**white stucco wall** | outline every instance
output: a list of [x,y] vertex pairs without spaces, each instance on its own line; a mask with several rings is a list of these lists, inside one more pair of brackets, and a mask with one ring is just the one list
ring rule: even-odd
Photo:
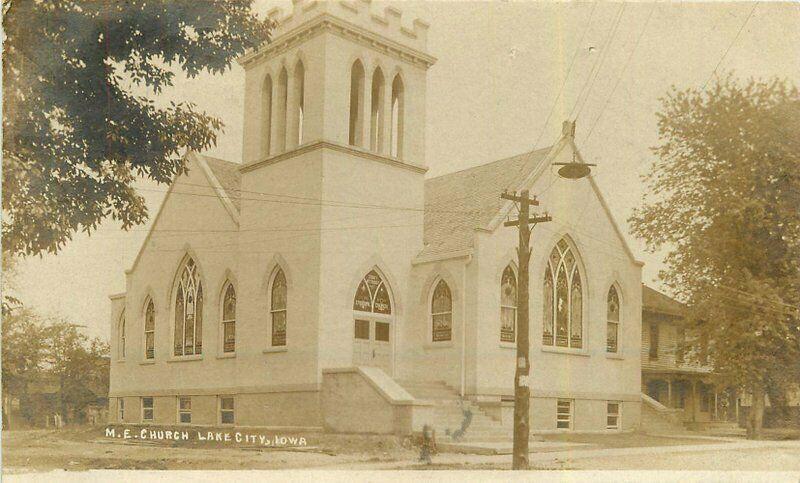
[[[638,397],[640,390],[641,286],[641,266],[630,257],[588,180],[572,181],[557,179],[553,168],[546,168],[531,188],[531,193],[539,196],[541,211],[549,211],[554,221],[536,226],[531,237],[530,290],[531,389],[533,395],[581,395],[585,397],[601,396],[608,399],[629,399]],[[500,280],[503,269],[510,263],[516,266],[517,229],[500,227],[491,233],[479,233],[476,246],[478,271],[479,297],[487,302],[479,304],[477,316],[478,353],[477,393],[513,394],[513,382],[515,351],[512,345],[500,345]],[[559,239],[567,236],[578,252],[584,287],[584,341],[582,349],[563,349],[542,346],[543,275],[548,256]],[[606,354],[606,296],[612,283],[619,285],[622,308],[618,354]],[[565,151],[557,161],[571,161],[571,154]]]

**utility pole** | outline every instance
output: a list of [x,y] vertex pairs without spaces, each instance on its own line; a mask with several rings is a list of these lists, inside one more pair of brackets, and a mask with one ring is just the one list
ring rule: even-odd
[[542,216],[535,215],[531,218],[530,211],[530,206],[538,206],[539,202],[534,198],[530,199],[528,190],[523,190],[519,195],[506,192],[501,194],[501,198],[513,201],[518,204],[519,216],[517,220],[505,221],[504,226],[519,226],[519,245],[517,249],[519,264],[517,299],[517,339],[516,368],[514,382],[515,392],[512,470],[529,469],[529,435],[530,431],[529,420],[530,388],[529,327],[529,265],[531,250],[529,245],[532,226],[539,223],[551,221],[551,217],[546,214]]

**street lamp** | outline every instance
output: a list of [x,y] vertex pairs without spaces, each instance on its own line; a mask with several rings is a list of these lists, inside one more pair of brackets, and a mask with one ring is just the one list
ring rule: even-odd
[[576,154],[577,149],[574,145],[575,126],[577,122],[573,121],[564,121],[562,125],[562,134],[573,142],[573,158],[571,162],[563,163],[554,163],[552,165],[561,166],[558,170],[558,174],[563,178],[573,180],[581,179],[588,176],[591,172],[591,168],[597,164],[593,164],[580,162],[576,159]]

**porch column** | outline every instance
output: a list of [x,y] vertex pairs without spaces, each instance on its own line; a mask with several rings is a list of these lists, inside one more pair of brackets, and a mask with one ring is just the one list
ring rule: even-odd
[[718,420],[718,392],[716,387],[715,385],[714,392],[714,421]]
[[697,380],[693,380],[692,383],[692,421],[695,422],[696,420],[696,414],[698,410],[697,399]]

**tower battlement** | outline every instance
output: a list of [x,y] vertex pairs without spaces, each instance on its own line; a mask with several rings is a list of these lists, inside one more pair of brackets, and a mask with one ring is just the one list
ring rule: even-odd
[[273,39],[278,40],[285,35],[290,33],[310,20],[325,14],[335,17],[351,24],[382,36],[418,51],[426,52],[429,24],[418,18],[413,19],[409,24],[403,24],[402,11],[392,6],[385,7],[382,14],[373,12],[372,0],[343,0],[339,1],[293,0],[293,7],[291,12],[287,14],[280,8],[274,8],[268,12],[268,16],[278,24],[273,33]]

